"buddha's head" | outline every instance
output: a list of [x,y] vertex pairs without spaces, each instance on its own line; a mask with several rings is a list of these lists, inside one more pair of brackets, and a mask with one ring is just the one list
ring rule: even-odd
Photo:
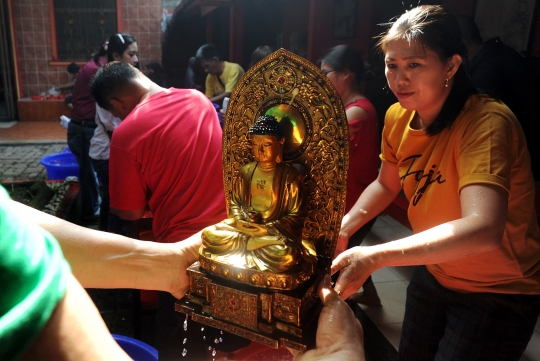
[[284,132],[276,118],[274,116],[266,115],[261,115],[249,130],[252,144],[252,150],[255,160],[261,163],[279,163],[282,159],[283,146],[285,142]]

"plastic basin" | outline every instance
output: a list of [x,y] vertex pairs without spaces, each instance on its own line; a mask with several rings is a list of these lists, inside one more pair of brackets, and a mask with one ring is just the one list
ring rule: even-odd
[[141,341],[127,336],[112,334],[113,337],[122,349],[135,361],[158,361],[158,351],[153,347]]
[[63,180],[67,177],[72,176],[78,177],[79,167],[75,155],[70,152],[66,152],[64,153],[60,153],[48,155],[40,159],[40,163],[46,168],[47,176],[48,180]]

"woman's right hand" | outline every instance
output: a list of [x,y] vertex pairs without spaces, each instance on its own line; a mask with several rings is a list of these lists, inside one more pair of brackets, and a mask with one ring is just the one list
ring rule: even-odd
[[358,246],[345,251],[336,257],[332,263],[331,270],[331,274],[341,271],[334,287],[339,294],[345,300],[360,289],[370,275],[376,270],[380,268],[377,262],[377,258],[371,247]]

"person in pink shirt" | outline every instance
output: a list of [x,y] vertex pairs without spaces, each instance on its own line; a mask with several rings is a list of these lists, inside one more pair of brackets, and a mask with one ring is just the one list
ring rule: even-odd
[[[353,47],[349,45],[338,45],[327,51],[322,57],[319,62],[321,70],[329,79],[336,89],[344,105],[349,128],[349,170],[345,213],[348,213],[367,186],[376,179],[378,174],[380,145],[378,119],[377,113],[372,103],[360,91],[364,78],[365,68],[360,53]],[[351,296],[348,301],[356,302],[372,306],[381,306],[380,300],[370,275],[363,286],[363,290]],[[338,244],[335,254],[337,255],[345,250],[360,245],[375,222],[376,216],[352,235],[347,244]]]

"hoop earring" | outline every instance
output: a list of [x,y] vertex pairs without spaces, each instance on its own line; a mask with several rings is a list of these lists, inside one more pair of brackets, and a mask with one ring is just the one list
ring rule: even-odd
[[448,86],[449,79],[447,78],[445,81],[445,84],[444,85],[446,89]]

